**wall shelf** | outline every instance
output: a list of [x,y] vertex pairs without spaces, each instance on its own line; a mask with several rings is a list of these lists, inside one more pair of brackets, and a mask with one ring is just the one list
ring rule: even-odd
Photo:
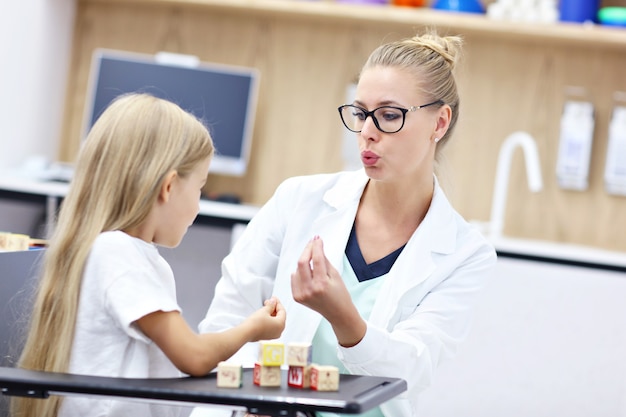
[[283,18],[343,22],[349,24],[376,24],[385,26],[434,26],[469,35],[481,37],[491,37],[495,40],[515,40],[527,42],[547,42],[562,45],[626,50],[626,29],[602,26],[571,23],[541,24],[491,20],[483,15],[445,12],[426,8],[410,8],[390,6],[358,5],[336,3],[329,1],[261,0],[81,0],[82,3],[112,3],[147,6],[186,7],[194,7],[259,16],[262,15]]
[[[162,51],[196,55],[203,61],[256,67],[263,74],[249,172],[242,178],[211,176],[205,192],[235,193],[252,206],[265,203],[285,178],[313,173],[338,171],[343,165],[341,139],[344,133],[336,114],[336,106],[345,100],[345,92],[370,52],[384,40],[406,38],[433,26],[440,34],[461,35],[466,41],[456,77],[464,103],[453,145],[447,150],[441,179],[451,201],[466,219],[488,219],[498,152],[502,140],[514,131],[528,132],[537,142],[545,187],[541,193],[530,193],[520,159],[513,156],[509,189],[517,190],[508,197],[504,236],[583,245],[626,252],[626,220],[619,214],[626,212],[626,200],[606,194],[603,181],[609,121],[614,91],[626,91],[626,29],[580,24],[531,24],[492,20],[482,15],[446,12],[425,8],[408,8],[340,3],[331,0],[78,0],[73,55],[69,79],[60,161],[72,161],[78,151],[92,53],[95,48],[121,49],[151,54]],[[578,86],[592,92],[597,117],[588,191],[578,193],[567,192],[557,187],[555,164],[565,87]]]

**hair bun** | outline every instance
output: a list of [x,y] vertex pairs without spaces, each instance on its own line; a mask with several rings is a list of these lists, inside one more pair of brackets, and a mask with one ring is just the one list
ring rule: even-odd
[[432,31],[421,35],[417,35],[407,41],[416,45],[427,48],[443,57],[450,67],[452,71],[455,67],[462,50],[463,40],[460,36],[448,36],[442,37]]

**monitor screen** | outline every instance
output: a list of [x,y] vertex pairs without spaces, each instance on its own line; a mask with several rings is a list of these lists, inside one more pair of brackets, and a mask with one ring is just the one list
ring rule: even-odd
[[211,133],[216,151],[210,169],[211,173],[218,174],[240,176],[246,172],[251,142],[257,99],[259,73],[257,69],[253,68],[203,62],[192,56],[167,53],[148,55],[114,50],[96,49],[93,54],[90,78],[86,101],[83,128],[83,138],[105,108],[120,94],[132,92],[145,92],[173,102],[195,115],[204,122]]

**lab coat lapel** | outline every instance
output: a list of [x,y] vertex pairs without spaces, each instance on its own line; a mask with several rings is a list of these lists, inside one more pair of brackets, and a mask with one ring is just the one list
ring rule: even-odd
[[343,262],[343,258],[348,238],[353,225],[361,196],[368,179],[362,170],[353,173],[339,182],[332,188],[328,190],[324,196],[324,201],[327,205],[328,211],[316,219],[313,225],[313,231],[323,239],[325,255],[333,266],[341,273]]
[[354,207],[346,206],[319,218],[315,221],[313,226],[316,233],[321,237],[324,247],[324,253],[334,268],[341,272],[343,264],[343,258],[347,242],[354,220],[357,204]]
[[[343,265],[343,257],[349,234],[353,225],[361,194],[368,179],[363,172],[359,171],[349,176],[327,191],[324,197],[325,206],[322,210],[323,214],[314,220],[312,229],[313,233],[320,236],[323,241],[325,254],[331,264],[341,273]],[[295,302],[290,303],[290,310],[287,316],[288,322],[291,317],[297,317],[298,323],[307,323],[307,325],[287,325],[282,338],[293,341],[311,341],[316,331],[321,318],[320,314]],[[358,187],[359,181],[363,186]]]
[[[313,230],[323,239],[324,247],[324,251],[331,264],[339,271],[341,271],[344,251],[348,236],[354,217],[353,210],[349,207],[342,207],[342,208],[322,216],[315,221]],[[307,323],[307,325],[287,325],[288,333],[284,335],[286,339],[293,341],[311,341],[313,337],[321,319],[320,314],[290,299],[290,304],[287,320],[292,317],[297,318],[298,323]]]
[[424,282],[432,273],[435,269],[435,264],[432,259],[431,252],[431,246],[428,241],[426,233],[416,233],[407,244],[393,266],[382,287],[374,305],[370,318],[372,324],[382,327],[387,328],[391,319],[395,314],[399,306],[400,298],[409,291]]
[[424,220],[412,236],[393,266],[383,286],[373,308],[370,319],[373,324],[383,327],[388,327],[391,319],[395,314],[400,304],[401,297],[428,279],[436,269],[436,264],[433,258],[432,253],[452,253],[456,245],[456,233],[457,229],[452,208],[435,179],[435,192],[428,212]]

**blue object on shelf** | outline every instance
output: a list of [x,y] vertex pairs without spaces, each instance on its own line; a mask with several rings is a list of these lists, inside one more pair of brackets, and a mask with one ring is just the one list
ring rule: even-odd
[[484,13],[485,10],[482,4],[479,0],[437,0],[432,7],[435,9],[442,10],[459,12],[476,13]]
[[567,22],[577,22],[581,23],[589,21],[590,22],[597,22],[597,15],[600,4],[600,0],[560,0],[559,5],[560,21]]

